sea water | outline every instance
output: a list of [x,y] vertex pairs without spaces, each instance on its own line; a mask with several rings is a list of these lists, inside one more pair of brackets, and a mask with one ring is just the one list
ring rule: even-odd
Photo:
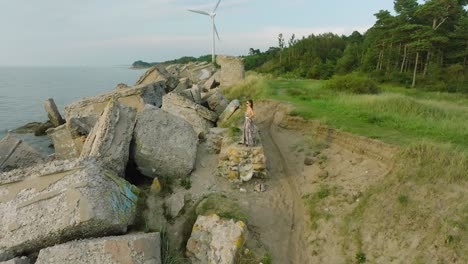
[[[73,102],[83,97],[93,96],[113,90],[117,84],[122,83],[133,85],[144,71],[131,69],[127,66],[116,66],[114,67],[0,67],[0,139],[4,137],[9,131],[30,122],[45,122],[47,119],[47,114],[44,109],[43,104],[46,99],[53,98],[62,115],[64,106]],[[30,134],[20,135],[15,134],[44,152],[48,152],[52,151],[47,147],[50,143],[47,137],[36,137]]]

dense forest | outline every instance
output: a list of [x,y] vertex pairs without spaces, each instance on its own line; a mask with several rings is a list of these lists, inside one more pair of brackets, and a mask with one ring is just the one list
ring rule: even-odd
[[310,36],[296,39],[294,33],[291,37],[278,34],[278,47],[272,47],[263,52],[257,49],[251,48],[245,59],[246,69],[285,77],[298,78],[329,79],[335,74],[342,75],[351,73],[368,75],[380,82],[394,82],[410,87],[415,87],[429,90],[468,93],[468,72],[467,68],[468,46],[468,19],[466,7],[468,0],[428,0],[421,4],[416,0],[394,0],[394,7],[395,15],[388,11],[382,10],[375,14],[377,20],[373,26],[363,35],[356,31],[348,36],[341,36],[331,33]]

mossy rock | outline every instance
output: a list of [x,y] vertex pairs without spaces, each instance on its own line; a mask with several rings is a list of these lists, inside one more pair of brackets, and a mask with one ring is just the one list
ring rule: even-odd
[[197,215],[207,215],[216,214],[223,218],[232,219],[239,221],[247,222],[248,218],[246,214],[244,213],[236,202],[226,196],[222,194],[211,194],[203,199],[198,205],[195,211]]

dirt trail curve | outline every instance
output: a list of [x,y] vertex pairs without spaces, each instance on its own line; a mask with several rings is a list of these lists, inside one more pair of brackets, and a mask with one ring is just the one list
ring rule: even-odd
[[[269,182],[269,188],[263,200],[274,207],[266,210],[275,210],[274,214],[268,213],[260,215],[256,212],[255,216],[265,218],[259,221],[265,224],[259,226],[259,230],[262,235],[264,243],[268,246],[273,258],[274,263],[296,264],[297,263],[310,263],[307,253],[311,253],[307,249],[306,222],[304,218],[306,214],[303,201],[297,187],[295,177],[301,173],[295,167],[290,164],[285,156],[286,155],[276,141],[279,140],[284,140],[273,121],[275,117],[276,109],[279,103],[269,103],[260,105],[257,118],[261,112],[262,115],[257,122],[268,163],[268,168],[270,177]],[[285,135],[287,140],[288,136],[294,135]],[[285,143],[289,144],[291,142],[280,142]]]

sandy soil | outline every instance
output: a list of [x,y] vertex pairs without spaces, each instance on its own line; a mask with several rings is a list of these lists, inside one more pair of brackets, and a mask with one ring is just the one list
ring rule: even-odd
[[[385,162],[371,151],[367,152],[358,146],[370,145],[360,142],[348,143],[361,139],[357,137],[346,140],[338,140],[315,133],[316,138],[327,141],[326,147],[320,149],[320,155],[325,158],[319,162],[317,156],[315,162],[309,166],[304,165],[304,159],[314,151],[306,142],[317,129],[303,125],[299,126],[286,118],[283,106],[275,102],[265,102],[256,106],[256,121],[262,140],[267,161],[268,179],[255,179],[241,185],[231,183],[214,175],[217,164],[217,155],[209,153],[204,145],[200,146],[195,170],[191,176],[192,186],[190,190],[179,188],[174,192],[183,192],[190,195],[192,201],[196,201],[205,195],[213,192],[225,194],[239,204],[249,217],[248,221],[251,239],[256,242],[248,245],[258,252],[269,252],[274,263],[283,264],[314,263],[345,263],[345,256],[341,253],[344,246],[338,234],[335,219],[350,212],[355,206],[360,194],[370,185],[380,180],[390,171],[391,163]],[[321,227],[316,229],[312,227],[305,197],[318,191],[324,185],[331,186],[334,194],[319,207],[326,217],[319,218],[317,222]],[[183,227],[190,219],[181,215],[170,224],[169,231],[183,249],[183,239],[180,234]],[[266,185],[266,191],[261,193],[254,192],[254,186],[261,182]],[[150,210],[155,210],[159,203],[150,197],[147,203]],[[245,188],[248,192],[240,192],[240,187]],[[153,219],[159,218],[149,215]]]

